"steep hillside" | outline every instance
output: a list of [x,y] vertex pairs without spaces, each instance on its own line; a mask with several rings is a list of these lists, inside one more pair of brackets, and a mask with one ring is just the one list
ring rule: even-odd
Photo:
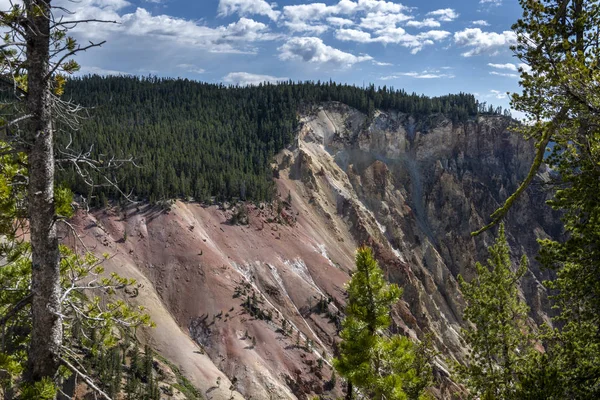
[[[331,387],[328,362],[331,358],[344,299],[344,286],[353,268],[353,252],[360,243],[372,244],[389,280],[405,288],[403,299],[393,311],[395,329],[416,339],[433,332],[436,346],[447,356],[462,360],[465,354],[460,337],[462,301],[456,279],[457,275],[471,276],[473,261],[483,258],[492,233],[473,239],[469,233],[483,224],[490,213],[514,190],[529,168],[533,147],[507,130],[510,120],[499,116],[480,117],[476,120],[457,124],[439,115],[417,121],[405,114],[376,112],[372,118],[341,103],[328,103],[301,116],[296,142],[276,156],[278,200],[266,205],[230,205],[205,207],[194,203],[176,202],[167,210],[142,204],[123,211],[104,209],[89,215],[80,214],[75,222],[89,248],[115,255],[107,262],[107,268],[138,279],[141,285],[130,301],[147,305],[159,327],[143,334],[156,350],[174,362],[210,398],[305,398],[309,394],[341,394],[341,386]],[[543,205],[545,197],[539,185],[532,187],[509,214],[507,228],[515,259],[525,252],[532,260],[536,252],[535,237],[557,236],[561,229]],[[542,320],[548,310],[546,295],[540,283],[544,275],[533,260],[531,270],[523,281],[523,292],[535,319]],[[442,383],[437,395],[445,398],[452,389],[444,378],[446,367],[440,358],[436,374]],[[232,224],[232,217],[245,223],[247,213],[248,225]],[[513,240],[510,232],[519,232],[520,243]]]

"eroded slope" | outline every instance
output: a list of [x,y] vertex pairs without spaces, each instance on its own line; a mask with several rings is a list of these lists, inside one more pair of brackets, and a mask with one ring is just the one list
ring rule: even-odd
[[[474,240],[470,235],[524,178],[534,152],[531,145],[507,131],[509,121],[501,117],[485,117],[463,124],[454,124],[440,115],[418,121],[401,114],[376,113],[372,120],[345,105],[330,103],[303,117],[296,144],[276,156],[278,200],[265,206],[248,205],[249,225],[231,225],[231,216],[239,212],[239,206],[203,207],[197,204],[176,202],[169,211],[147,206],[120,211],[103,210],[91,215],[81,215],[77,223],[88,245],[115,255],[109,262],[109,268],[138,279],[142,285],[134,301],[147,305],[159,327],[145,335],[161,353],[173,361],[211,398],[227,398],[231,395],[257,399],[304,397],[309,394],[341,394],[341,388],[327,384],[332,374],[326,362],[331,358],[344,299],[343,286],[353,268],[353,252],[359,244],[373,245],[389,279],[404,288],[403,301],[393,310],[395,330],[416,338],[433,332],[436,345],[445,355],[461,360],[465,354],[460,337],[462,301],[456,279],[459,273],[469,278],[474,261],[485,256],[485,246],[493,241],[490,233]],[[532,258],[537,250],[534,238],[558,234],[557,219],[543,208],[544,193],[534,186],[509,214],[506,228],[517,259],[523,252]],[[522,287],[535,319],[544,319],[547,299],[539,282],[543,277],[534,261]],[[450,389],[446,380],[437,394],[443,397]],[[440,360],[436,373],[443,377],[446,367]],[[510,233],[520,233],[518,244]],[[325,359],[323,368],[319,368],[320,357]]]

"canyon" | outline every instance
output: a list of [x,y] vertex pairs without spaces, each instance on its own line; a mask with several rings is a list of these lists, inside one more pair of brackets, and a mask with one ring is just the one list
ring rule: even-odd
[[[353,271],[355,249],[362,244],[372,246],[388,280],[403,288],[402,300],[392,309],[393,331],[421,341],[429,333],[439,354],[435,368],[437,385],[432,394],[446,399],[457,389],[449,377],[449,360],[464,362],[468,353],[461,338],[463,301],[457,280],[459,274],[469,281],[473,276],[475,262],[485,260],[495,229],[473,238],[470,233],[489,222],[489,216],[516,189],[529,170],[535,147],[512,130],[516,121],[504,116],[480,116],[466,122],[455,122],[439,114],[416,119],[403,113],[375,111],[372,118],[343,104],[330,101],[303,112],[295,142],[276,156],[272,166],[277,194],[273,203],[234,202],[212,205],[180,200],[159,206],[140,203],[123,208],[109,207],[87,213],[79,212],[72,221],[82,244],[98,254],[109,253],[105,270],[138,280],[136,289],[128,295],[127,301],[145,307],[158,327],[139,331],[139,337],[176,366],[209,399],[302,399],[321,394],[326,399],[342,395],[342,381],[332,382],[330,363],[334,353],[345,300],[344,286]],[[561,236],[560,218],[544,204],[550,194],[545,187],[551,172],[545,168],[513,207],[504,222],[515,262],[524,254],[530,259],[530,269],[521,281],[521,293],[529,306],[532,322],[548,321],[550,306],[542,281],[550,276],[536,263],[537,239]]]

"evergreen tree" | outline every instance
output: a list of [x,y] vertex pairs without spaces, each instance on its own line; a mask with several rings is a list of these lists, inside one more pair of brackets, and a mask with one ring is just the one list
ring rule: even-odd
[[[473,95],[462,93],[433,98],[370,86],[366,89],[333,83],[293,82],[245,87],[230,87],[187,80],[151,77],[114,77],[87,76],[66,81],[65,94],[75,102],[90,107],[91,118],[84,120],[70,147],[87,151],[93,145],[92,157],[102,158],[106,154],[122,159],[134,156],[138,167],[128,166],[115,172],[114,179],[123,191],[153,202],[175,198],[192,199],[209,202],[213,198],[218,201],[235,198],[246,200],[270,200],[274,193],[273,177],[278,172],[270,167],[274,155],[292,142],[299,124],[298,112],[308,112],[323,101],[339,101],[366,113],[373,113],[376,107],[411,114],[426,125],[429,112],[442,112],[456,121],[464,121],[477,115],[479,108]],[[88,195],[95,206],[118,194],[113,188],[96,188],[91,194],[84,180],[77,176],[76,171],[66,168],[59,175],[61,180],[76,192]],[[69,140],[58,138],[65,145]]]
[[530,338],[526,333],[528,329],[526,325],[528,308],[519,298],[518,282],[528,268],[527,258],[523,257],[517,270],[513,273],[509,247],[505,235],[504,225],[500,225],[497,241],[488,249],[490,257],[486,265],[477,263],[475,267],[477,275],[471,282],[467,282],[459,275],[459,281],[463,295],[467,305],[464,312],[464,319],[470,323],[463,331],[463,336],[470,349],[467,365],[455,365],[459,378],[473,395],[485,400],[500,399],[519,399],[519,377],[526,361],[525,356],[531,352]]
[[401,291],[396,285],[386,282],[382,271],[379,267],[370,248],[362,247],[357,250],[356,259],[356,270],[347,286],[348,300],[345,319],[342,324],[340,354],[334,361],[334,367],[347,381],[347,399],[352,399],[354,388],[370,398],[380,400],[408,399],[405,388],[415,384],[418,378],[412,366],[415,358],[413,345],[408,338],[395,335],[386,338],[386,331],[391,324],[390,309],[400,299]]
[[516,192],[492,216],[492,222],[478,232],[483,231],[499,221],[534,178],[540,165],[545,161],[552,168],[555,192],[549,206],[562,212],[566,234],[561,241],[541,240],[541,260],[544,266],[555,271],[556,277],[545,283],[550,289],[559,315],[554,320],[554,329],[543,329],[539,341],[544,350],[542,354],[532,354],[524,387],[527,398],[572,399],[600,398],[600,262],[600,169],[600,107],[598,99],[598,83],[600,79],[600,45],[597,28],[600,24],[600,3],[596,0],[520,0],[524,15],[513,27],[517,35],[516,56],[528,67],[521,69],[522,93],[512,95],[511,107],[526,114],[528,122],[519,128],[524,135],[535,140],[537,149],[536,156],[526,179]]

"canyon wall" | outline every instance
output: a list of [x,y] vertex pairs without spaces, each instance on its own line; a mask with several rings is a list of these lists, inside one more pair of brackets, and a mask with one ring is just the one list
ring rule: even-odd
[[[327,103],[302,116],[296,143],[277,155],[274,166],[278,195],[274,203],[209,206],[178,201],[167,208],[139,204],[122,210],[106,209],[89,214],[79,213],[74,222],[88,248],[111,254],[106,268],[137,279],[140,285],[129,301],[147,306],[158,327],[141,333],[141,337],[174,362],[210,399],[248,398],[259,399],[306,398],[311,395],[336,396],[343,394],[340,379],[332,386],[330,366],[345,301],[344,287],[354,267],[354,249],[363,243],[373,247],[388,279],[405,289],[401,302],[393,309],[393,331],[419,339],[431,332],[436,348],[444,355],[437,360],[436,376],[441,384],[434,394],[445,399],[453,389],[444,359],[465,360],[466,350],[460,336],[464,303],[457,284],[458,273],[471,279],[475,260],[485,261],[486,247],[494,241],[493,230],[473,239],[469,233],[483,226],[492,212],[513,192],[527,173],[534,154],[533,145],[509,130],[510,118],[486,115],[465,123],[455,123],[439,115],[416,120],[403,114],[378,112],[371,118],[340,103]],[[522,281],[522,293],[531,309],[531,318],[539,322],[548,318],[548,298],[540,282],[548,277],[535,261],[536,239],[560,235],[559,218],[544,205],[547,195],[543,183],[549,172],[544,170],[509,213],[505,225],[515,261],[524,253],[531,259],[531,268]]]

